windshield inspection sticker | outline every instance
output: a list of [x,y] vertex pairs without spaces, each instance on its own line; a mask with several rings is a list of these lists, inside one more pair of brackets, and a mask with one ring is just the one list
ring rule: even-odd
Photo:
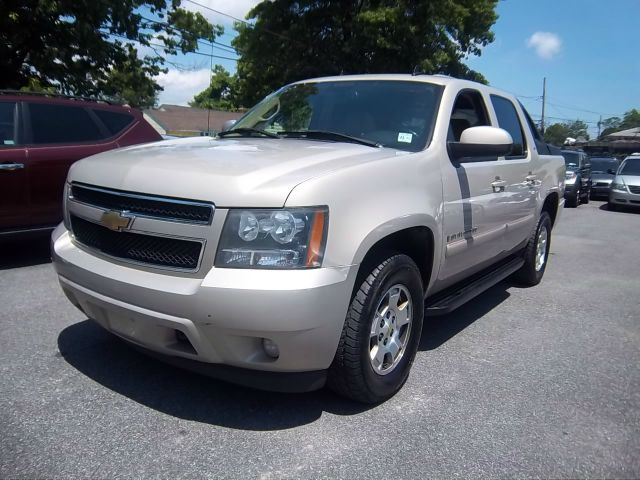
[[412,141],[413,134],[409,133],[399,132],[398,135],[397,140],[398,142],[407,143],[411,143]]

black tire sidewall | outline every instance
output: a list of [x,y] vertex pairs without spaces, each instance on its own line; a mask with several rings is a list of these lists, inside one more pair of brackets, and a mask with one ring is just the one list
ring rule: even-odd
[[[376,279],[368,296],[362,314],[363,321],[359,333],[362,337],[360,357],[363,377],[370,392],[377,398],[385,399],[397,392],[405,382],[416,354],[421,335],[424,313],[422,284],[419,272],[414,262],[404,255],[393,256],[393,261],[386,265]],[[403,357],[393,371],[386,375],[380,375],[375,372],[371,364],[369,346],[371,323],[375,314],[375,310],[381,298],[392,285],[402,284],[411,294],[413,314],[409,339]]]
[[[530,258],[527,260],[531,267],[536,283],[539,283],[545,272],[547,266],[551,243],[551,221],[547,212],[542,212],[535,234],[534,249],[533,247],[530,253]],[[542,267],[538,272],[535,267],[538,237],[542,228],[547,228],[547,243],[545,255],[545,260]]]

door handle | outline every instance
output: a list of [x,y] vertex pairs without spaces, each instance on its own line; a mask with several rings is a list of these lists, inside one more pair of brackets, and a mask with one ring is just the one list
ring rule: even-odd
[[497,193],[504,192],[507,182],[504,180],[500,180],[496,179],[495,181],[491,183],[492,188],[494,193]]
[[18,163],[2,163],[4,164],[0,164],[0,170],[4,170],[11,171],[22,169],[24,168],[24,164]]
[[525,177],[525,182],[533,186],[534,185],[535,185],[537,179],[537,175],[533,174],[530,174]]

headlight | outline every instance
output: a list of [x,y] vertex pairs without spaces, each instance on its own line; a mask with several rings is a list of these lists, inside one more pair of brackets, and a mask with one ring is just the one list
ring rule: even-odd
[[565,176],[565,183],[568,184],[574,184],[576,180],[576,173],[573,171],[567,170]]
[[614,190],[625,192],[627,191],[626,185],[621,181],[623,183],[618,183],[612,182],[611,185],[611,189]]
[[313,207],[269,210],[259,209],[231,209],[226,219],[219,244],[215,262],[215,267],[238,268],[256,268],[279,269],[314,268],[321,266],[326,241],[328,221],[328,207]]

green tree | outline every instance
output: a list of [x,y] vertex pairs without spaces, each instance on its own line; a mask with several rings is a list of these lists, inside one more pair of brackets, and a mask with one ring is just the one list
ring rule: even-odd
[[231,75],[225,68],[220,65],[214,65],[210,84],[207,88],[195,96],[189,105],[193,107],[222,110],[235,110],[235,100],[234,96],[235,92],[236,77]]
[[600,138],[604,137],[612,133],[633,128],[640,127],[640,110],[636,109],[631,109],[624,114],[622,119],[616,116],[607,118],[601,121],[600,125],[603,130],[600,135]]
[[576,138],[582,137],[586,140],[589,140],[588,127],[585,121],[577,120],[571,122],[557,123],[553,124],[546,128],[544,135],[544,139],[548,143],[559,146],[563,145],[567,137]]
[[[121,99],[135,106],[146,106],[154,103],[156,94],[162,88],[152,79],[163,70],[164,56],[195,51],[200,39],[212,40],[222,33],[222,27],[212,25],[199,13],[189,12],[180,7],[180,0],[2,0],[0,19],[0,88],[18,89],[25,88],[54,89],[61,93],[91,96],[106,96],[116,94]],[[141,45],[153,53],[139,58],[137,47]]]
[[631,109],[624,114],[622,121],[620,125],[620,129],[623,130],[633,128],[640,127],[640,110],[635,109]]
[[497,0],[348,0],[338,1],[322,0],[275,0],[261,2],[249,12],[248,18],[254,20],[253,25],[236,23],[239,34],[232,43],[241,56],[237,66],[238,84],[237,101],[244,106],[250,106],[274,89],[292,81],[316,76],[358,73],[412,72],[415,67],[426,73],[443,73],[476,80],[485,81],[483,76],[464,65],[463,60],[470,55],[480,55],[482,47],[492,42],[494,37],[490,29],[497,19],[495,11]]
[[563,145],[566,138],[570,136],[569,131],[566,125],[561,123],[556,123],[551,125],[546,128],[544,134],[544,138],[545,142],[555,145],[559,146]]
[[610,117],[605,119],[600,122],[600,128],[602,128],[601,132],[600,137],[601,138],[611,133],[617,132],[620,128],[621,121],[620,117]]

